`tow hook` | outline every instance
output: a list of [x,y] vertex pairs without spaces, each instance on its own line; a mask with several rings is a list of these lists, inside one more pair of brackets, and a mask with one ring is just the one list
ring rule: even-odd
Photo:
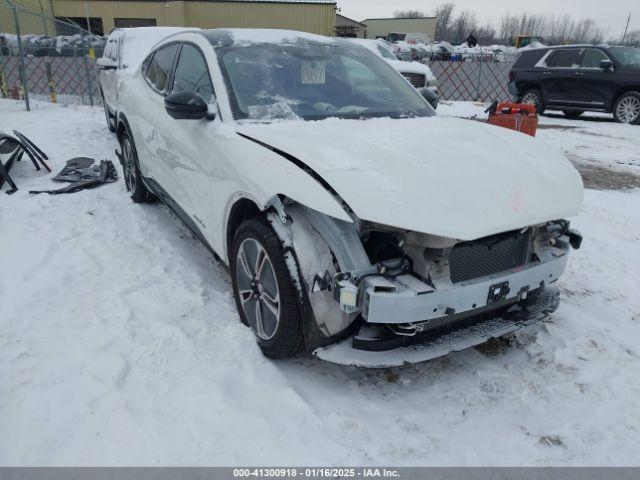
[[583,237],[582,236],[578,231],[572,229],[568,229],[566,233],[569,238],[570,244],[571,245],[573,249],[578,250],[580,249],[583,241]]

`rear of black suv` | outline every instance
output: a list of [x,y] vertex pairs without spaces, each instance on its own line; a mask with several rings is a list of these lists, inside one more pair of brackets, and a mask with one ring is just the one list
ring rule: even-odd
[[640,124],[640,48],[580,45],[548,47],[523,51],[509,74],[509,92],[523,103],[536,105],[539,113],[549,109],[561,110],[570,118],[576,118],[586,111],[613,113],[614,117],[618,122],[634,124]]

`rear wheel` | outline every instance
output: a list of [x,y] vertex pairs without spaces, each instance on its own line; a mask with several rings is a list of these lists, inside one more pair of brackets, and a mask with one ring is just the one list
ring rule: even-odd
[[122,159],[123,174],[127,190],[132,200],[136,203],[144,203],[152,200],[153,196],[143,183],[142,176],[139,169],[137,156],[134,144],[126,131],[122,135],[121,141]]
[[584,112],[585,111],[579,110],[563,110],[563,113],[567,118],[572,119],[578,119]]
[[235,300],[242,321],[251,328],[264,355],[274,359],[283,359],[293,357],[303,346],[302,316],[296,289],[285,260],[285,254],[280,240],[267,220],[259,217],[246,221],[239,227],[233,241],[230,258],[230,266]]
[[613,112],[615,120],[621,123],[634,124],[640,123],[640,92],[627,92],[619,97],[615,104]]
[[539,90],[535,89],[529,89],[524,92],[520,100],[521,103],[529,105],[535,105],[538,114],[542,114],[545,110],[545,106],[542,94]]

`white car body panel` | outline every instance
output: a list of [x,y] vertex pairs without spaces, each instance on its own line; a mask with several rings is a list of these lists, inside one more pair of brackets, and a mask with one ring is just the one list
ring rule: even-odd
[[526,135],[473,121],[435,116],[421,119],[339,120],[280,123],[239,127],[239,131],[291,154],[308,164],[332,185],[361,219],[399,228],[462,240],[470,240],[551,220],[574,216],[580,211],[582,203],[582,183],[579,174],[566,158],[541,142]]

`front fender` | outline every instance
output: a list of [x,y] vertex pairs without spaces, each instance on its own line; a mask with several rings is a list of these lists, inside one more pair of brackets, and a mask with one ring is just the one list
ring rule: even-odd
[[228,198],[239,197],[245,197],[254,199],[262,209],[266,208],[273,196],[282,195],[301,204],[337,219],[349,222],[353,219],[346,210],[325,186],[310,174],[304,167],[293,163],[280,155],[233,132],[227,131],[220,131],[216,141],[222,144],[220,150],[229,156],[225,164],[230,166],[232,170],[227,177],[230,186],[236,185],[234,191],[229,193]]

